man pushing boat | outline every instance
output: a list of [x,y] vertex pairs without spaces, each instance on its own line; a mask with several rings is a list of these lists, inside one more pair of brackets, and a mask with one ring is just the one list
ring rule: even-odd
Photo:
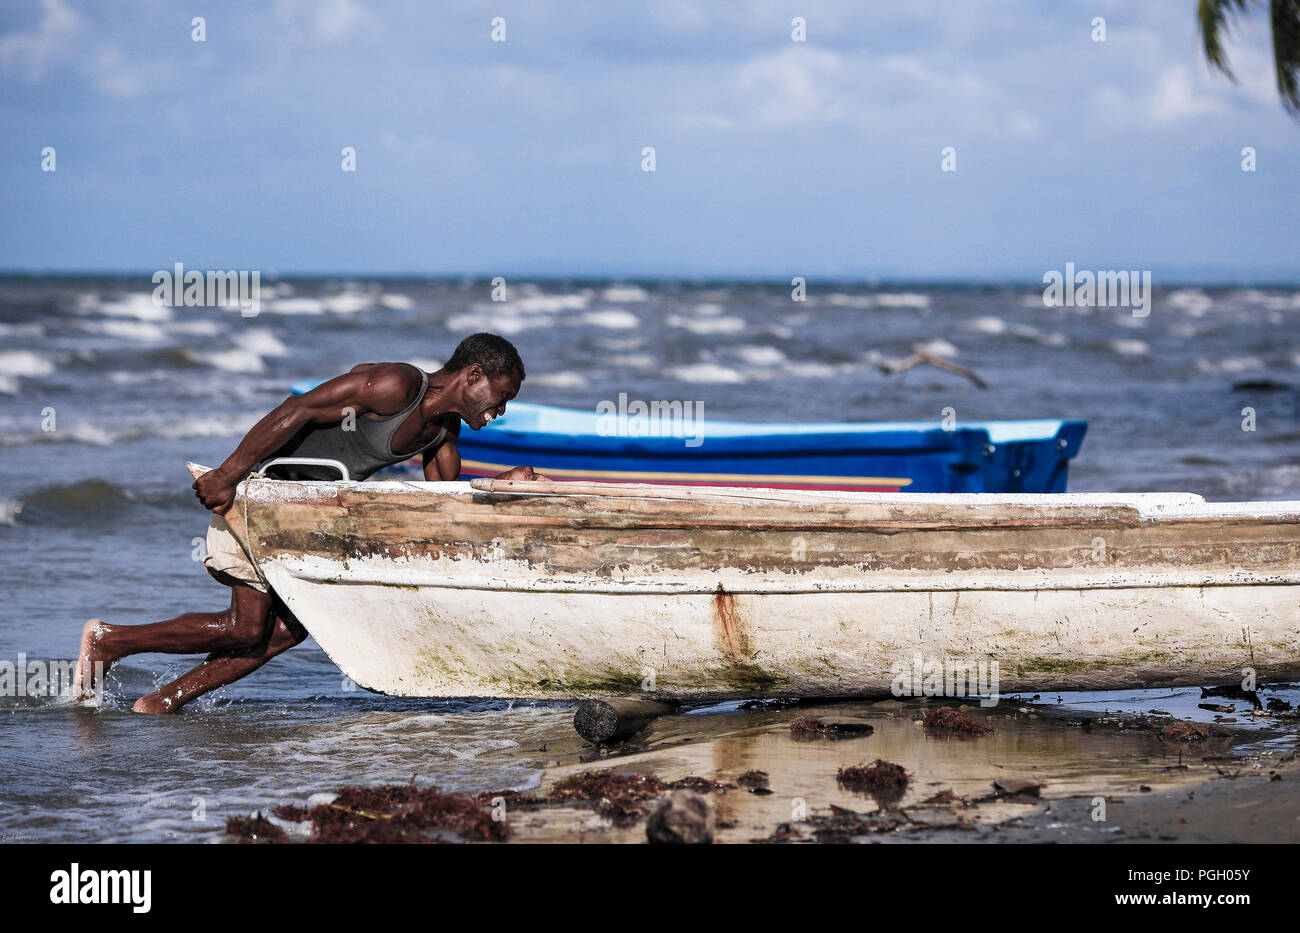
[[[165,621],[139,625],[109,624],[94,618],[84,625],[78,655],[76,696],[85,701],[103,688],[97,681],[116,660],[137,653],[210,654],[201,665],[133,704],[137,713],[173,713],[198,696],[240,679],[305,638],[307,633],[253,567],[222,517],[234,503],[238,483],[270,460],[287,457],[328,459],[343,463],[353,480],[364,480],[380,469],[421,453],[426,481],[450,481],[460,478],[460,458],[456,441],[462,421],[476,431],[504,413],[508,402],[518,394],[526,371],[515,347],[503,337],[480,332],[463,340],[442,369],[430,374],[408,363],[363,363],[302,395],[288,398],[255,425],[221,466],[199,477],[193,484],[198,500],[213,513],[207,536],[206,570],[231,590],[230,607],[219,612],[189,612]],[[282,469],[281,477],[295,480],[334,479],[337,473],[326,467],[299,466]],[[544,479],[526,465],[499,474],[506,479]]]

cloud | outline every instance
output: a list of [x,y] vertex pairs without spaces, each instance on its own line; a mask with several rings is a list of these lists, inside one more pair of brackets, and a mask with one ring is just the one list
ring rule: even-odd
[[106,45],[98,48],[84,63],[84,67],[92,79],[97,90],[108,96],[120,99],[127,99],[137,97],[147,92],[153,84],[157,68],[129,62],[115,46]]
[[326,44],[340,43],[354,36],[358,31],[370,28],[375,24],[371,12],[354,0],[320,0],[316,2],[300,0],[280,0],[275,7],[276,18],[290,29],[290,34],[295,40]]
[[739,68],[735,76],[732,89],[741,97],[750,100],[753,113],[748,123],[768,127],[837,122],[845,117],[839,89],[844,68],[839,55],[829,50],[793,46],[778,52],[754,57]]
[[790,43],[785,48],[755,55],[698,83],[709,90],[685,99],[690,102],[671,117],[679,128],[770,132],[792,127],[843,126],[875,134],[916,130],[920,120],[966,132],[1005,131],[1021,139],[1039,139],[1045,131],[1037,119],[992,82],[968,72],[955,73],[931,65],[919,56],[903,54],[876,56],[843,53],[816,46]]
[[1034,115],[1019,110],[1009,114],[1005,121],[1006,132],[1009,136],[1027,141],[1038,141],[1044,137],[1045,131],[1040,121]]
[[1216,97],[1206,93],[1203,87],[1194,87],[1184,66],[1176,65],[1163,71],[1148,101],[1151,118],[1162,123],[1224,112],[1224,103]]
[[19,75],[25,80],[32,83],[40,81],[56,66],[70,59],[74,50],[73,41],[82,29],[82,19],[59,0],[42,0],[43,16],[34,29],[0,36],[0,71]]
[[[17,212],[4,244],[11,263],[150,263],[155,244],[139,193],[163,186],[191,191],[200,222],[175,217],[167,231],[179,248],[302,269],[397,268],[477,269],[536,260],[566,268],[763,268],[794,264],[849,273],[865,267],[925,273],[998,261],[1017,269],[1049,248],[1134,252],[1200,262],[1198,230],[1253,209],[1276,217],[1215,262],[1286,266],[1283,205],[1300,180],[1293,126],[1276,102],[1265,17],[1247,18],[1229,53],[1238,84],[1205,68],[1193,17],[1181,6],[1091,1],[1108,20],[1107,42],[1092,42],[1089,7],[1016,0],[971,4],[926,0],[869,8],[846,0],[757,0],[743,5],[674,0],[635,5],[537,0],[493,10],[470,0],[430,6],[426,0],[280,0],[254,7],[222,0],[183,14],[161,0],[116,4],[79,0],[9,0],[0,17],[0,133],[11,139],[53,139],[68,126],[96,153],[91,201],[50,185]],[[1099,192],[1156,220],[1119,235],[1111,224],[1079,224]],[[1230,141],[1268,152],[1267,169],[1233,187],[1206,183],[1237,166],[1220,151]],[[87,218],[81,245],[53,244],[38,231],[71,210]],[[252,199],[294,224],[244,230],[235,208]],[[662,174],[646,178],[637,170],[642,145],[657,146]],[[961,149],[959,174],[940,175],[939,151],[948,144]],[[338,172],[339,149],[357,146],[361,168],[356,177]],[[488,23],[497,13],[510,19],[509,42],[492,43]],[[207,15],[208,43],[190,42],[190,15]],[[986,236],[991,208],[1005,225],[995,249]],[[790,18],[806,17],[808,42],[791,42]],[[332,233],[342,222],[363,233],[345,246]],[[886,223],[863,225],[864,209]],[[31,169],[12,154],[14,171]]]

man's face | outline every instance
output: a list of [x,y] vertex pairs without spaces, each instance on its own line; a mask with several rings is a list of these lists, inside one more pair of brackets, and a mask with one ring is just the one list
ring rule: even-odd
[[504,414],[507,402],[518,394],[521,381],[517,372],[488,379],[478,365],[474,364],[467,369],[465,390],[462,398],[461,417],[473,430],[478,430],[494,419]]

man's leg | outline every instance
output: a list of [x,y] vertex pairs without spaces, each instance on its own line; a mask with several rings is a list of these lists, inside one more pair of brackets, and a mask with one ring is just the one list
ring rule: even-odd
[[154,652],[185,654],[209,651],[226,651],[257,646],[267,641],[272,617],[272,596],[240,583],[232,583],[230,608],[219,612],[190,612],[162,622],[138,625],[111,625],[98,619],[89,620],[83,629],[75,681],[75,694],[78,699],[87,699],[103,687],[92,680],[97,674],[104,673],[118,659],[135,653]]
[[272,658],[304,640],[307,634],[294,617],[281,606],[277,606],[270,636],[261,644],[250,648],[216,652],[197,667],[151,694],[143,697],[134,704],[133,711],[141,713],[175,713],[185,704],[206,693],[239,679],[256,670]]

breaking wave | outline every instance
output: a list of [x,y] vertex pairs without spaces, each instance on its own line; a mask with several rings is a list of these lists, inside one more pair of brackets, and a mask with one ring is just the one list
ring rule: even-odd
[[55,366],[53,361],[47,356],[28,350],[0,351],[0,375],[15,377],[39,377],[48,375],[54,372]]
[[649,298],[648,292],[644,289],[637,286],[612,286],[603,290],[602,299],[608,302],[623,303],[646,302]]
[[1108,348],[1119,355],[1128,356],[1139,356],[1148,354],[1151,348],[1145,341],[1133,339],[1120,339],[1107,342]]
[[265,413],[232,413],[234,414],[187,417],[159,423],[157,418],[122,425],[118,417],[111,429],[86,422],[58,422],[56,430],[47,432],[39,428],[24,430],[0,430],[0,446],[14,446],[31,443],[82,443],[103,446],[118,442],[152,438],[180,439],[204,437],[230,437],[243,436]]
[[488,331],[507,336],[512,336],[530,329],[550,326],[554,318],[543,315],[528,317],[522,317],[517,314],[497,313],[477,313],[471,312],[450,316],[446,322],[446,327],[453,332],[465,332]]
[[588,379],[579,373],[570,371],[557,371],[559,372],[542,373],[528,378],[529,385],[550,388],[564,389],[583,388],[588,384]]
[[708,335],[731,334],[743,332],[748,325],[745,319],[735,316],[707,316],[692,318],[671,314],[666,317],[666,323],[670,326],[678,327],[699,335]]
[[5,500],[0,507],[0,524],[14,525],[25,520],[28,515],[41,520],[62,516],[79,521],[88,515],[119,511],[125,506],[141,504],[168,506],[194,504],[194,495],[188,484],[179,481],[173,490],[154,492],[143,492],[127,488],[95,476],[70,484],[44,487],[15,500]]
[[756,366],[767,366],[780,364],[786,361],[786,356],[782,351],[775,347],[760,345],[747,345],[736,348],[735,353],[748,364]]
[[604,310],[587,313],[583,315],[581,322],[592,325],[612,329],[628,329],[637,327],[641,322],[635,315],[627,311],[619,310]]
[[234,348],[223,351],[204,352],[185,349],[180,352],[185,360],[202,365],[206,365],[231,372],[252,374],[261,373],[264,369],[264,363],[260,355],[240,349]]
[[685,382],[696,383],[740,383],[746,381],[745,377],[737,370],[711,363],[701,363],[670,368],[667,374]]
[[862,295],[855,295],[839,293],[832,293],[824,299],[825,303],[834,307],[857,309],[870,309],[875,308],[925,310],[930,307],[930,295],[922,293],[881,293]]
[[508,307],[519,312],[528,314],[541,313],[553,314],[568,311],[581,311],[587,308],[589,301],[589,295],[580,293],[559,295],[528,294],[505,303]]

